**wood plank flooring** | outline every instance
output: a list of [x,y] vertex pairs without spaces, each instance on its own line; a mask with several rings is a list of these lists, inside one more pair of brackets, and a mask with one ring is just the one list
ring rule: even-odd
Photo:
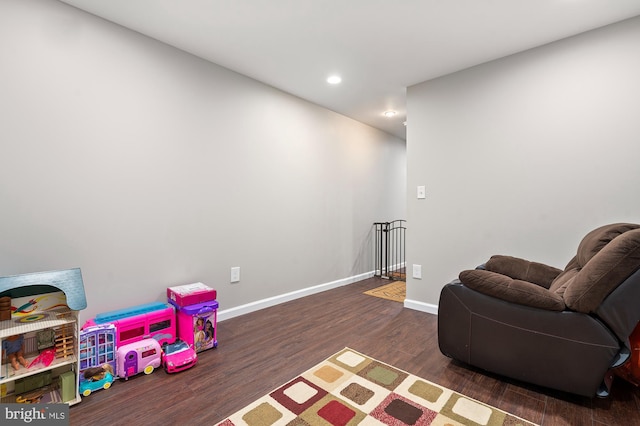
[[169,375],[160,370],[148,375],[135,376],[126,381],[116,381],[110,389],[96,392],[70,408],[70,425],[213,425],[248,404],[347,346],[375,358],[541,425],[601,426],[606,425],[640,426],[640,389],[619,379],[615,380],[612,395],[605,399],[589,399],[511,381],[465,366],[442,355],[437,346],[437,316],[404,308],[403,304],[362,294],[366,291],[389,282],[383,279],[373,278],[286,303],[218,323],[218,348],[201,353],[196,367],[181,373]]

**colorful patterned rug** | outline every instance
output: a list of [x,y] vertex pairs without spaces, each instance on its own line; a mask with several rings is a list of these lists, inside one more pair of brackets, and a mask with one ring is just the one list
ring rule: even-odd
[[394,281],[390,283],[373,289],[368,291],[364,292],[364,294],[382,298],[399,302],[404,302],[406,295],[406,283],[403,281]]
[[310,426],[385,425],[393,426],[412,425],[421,426],[425,425],[450,426],[473,425],[499,426],[532,425],[534,424],[398,369],[350,349],[346,348],[328,359],[224,420],[217,426]]

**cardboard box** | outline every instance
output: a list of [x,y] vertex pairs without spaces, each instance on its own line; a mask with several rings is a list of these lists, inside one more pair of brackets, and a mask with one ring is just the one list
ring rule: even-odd
[[192,305],[216,300],[217,294],[216,290],[200,282],[196,283],[172,287],[167,288],[167,300],[176,306],[180,307]]

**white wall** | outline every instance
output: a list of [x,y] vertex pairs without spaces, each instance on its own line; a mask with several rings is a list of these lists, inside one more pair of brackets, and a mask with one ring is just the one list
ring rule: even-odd
[[[508,254],[546,263],[562,268],[573,255],[582,236],[597,226],[618,221],[640,222],[640,77],[640,17],[626,21],[414,86],[408,89],[407,178],[408,209],[407,264],[422,264],[423,280],[408,279],[408,306],[428,309],[437,305],[441,287],[456,277],[461,270],[475,267],[494,254]],[[427,199],[416,200],[416,185],[426,185]]]
[[[405,217],[405,144],[402,140],[62,4],[51,0],[1,0],[0,11],[0,275],[81,267],[89,306],[81,315],[86,319],[97,313],[164,299],[166,287],[200,281],[218,289],[221,310],[372,272],[371,223]],[[241,283],[230,285],[230,267],[241,266]]]

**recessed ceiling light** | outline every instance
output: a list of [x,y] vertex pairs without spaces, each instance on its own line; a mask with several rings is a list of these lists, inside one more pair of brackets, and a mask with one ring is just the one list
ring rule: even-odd
[[342,80],[340,76],[336,75],[332,75],[327,78],[327,82],[330,84],[337,84],[341,83]]
[[388,110],[383,113],[384,116],[389,118],[394,116],[398,113],[397,112],[392,110]]

